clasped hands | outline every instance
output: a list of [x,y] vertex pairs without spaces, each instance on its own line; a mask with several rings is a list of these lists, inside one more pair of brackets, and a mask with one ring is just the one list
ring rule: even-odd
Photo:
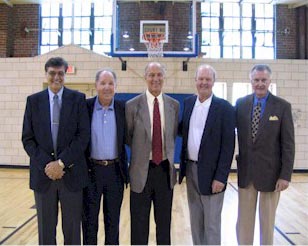
[[61,166],[60,166],[58,161],[52,161],[47,164],[45,168],[45,173],[50,179],[54,180],[61,179],[65,173],[65,172]]
[[222,192],[225,186],[225,184],[217,180],[213,180],[212,185],[212,193],[217,193]]

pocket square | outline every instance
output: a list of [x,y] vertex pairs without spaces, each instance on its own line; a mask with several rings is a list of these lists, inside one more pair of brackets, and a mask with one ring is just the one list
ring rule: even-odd
[[280,119],[276,116],[270,116],[269,119],[269,121],[277,121]]

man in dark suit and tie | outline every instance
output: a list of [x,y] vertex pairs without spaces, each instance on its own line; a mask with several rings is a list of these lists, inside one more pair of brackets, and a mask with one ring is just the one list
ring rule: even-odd
[[91,182],[84,190],[83,238],[84,245],[97,245],[97,237],[99,221],[99,216],[101,196],[103,195],[103,205],[105,238],[105,245],[119,245],[119,233],[120,211],[123,198],[124,182],[127,186],[128,180],[127,159],[125,147],[125,103],[115,99],[114,98],[117,81],[116,74],[110,69],[105,68],[100,70],[96,73],[95,86],[97,93],[96,97],[88,99],[87,103],[91,127],[91,137],[89,149],[87,154],[88,158],[89,174]]
[[236,120],[239,148],[239,154],[237,158],[238,183],[239,189],[238,193],[239,197],[237,229],[238,244],[252,245],[254,240],[254,234],[255,218],[257,202],[259,196],[260,239],[260,245],[273,245],[273,239],[276,209],[278,204],[280,193],[288,187],[290,181],[293,168],[295,151],[294,134],[294,129],[290,104],[284,100],[271,94],[268,89],[271,82],[271,70],[268,65],[258,64],[253,67],[250,73],[250,79],[254,93],[238,100],[236,104]]
[[60,57],[55,57],[48,60],[45,65],[46,78],[48,83],[48,89],[39,92],[28,97],[24,117],[22,140],[25,149],[30,158],[30,188],[34,190],[38,224],[39,240],[39,245],[53,245],[57,244],[56,237],[56,228],[58,220],[58,204],[60,201],[62,216],[62,226],[64,237],[64,244],[72,244],[77,245],[81,243],[81,235],[80,226],[82,214],[82,191],[88,181],[87,170],[87,166],[84,154],[89,141],[90,131],[88,116],[86,106],[85,95],[76,91],[70,90],[63,86],[68,65],[66,61]]
[[221,213],[223,204],[224,194],[233,157],[235,141],[235,126],[234,109],[228,102],[215,96],[212,91],[216,77],[216,72],[213,67],[206,65],[200,65],[196,71],[195,78],[197,94],[185,99],[184,106],[183,117],[180,126],[180,132],[183,137],[180,170],[180,184],[186,175],[188,201],[190,216],[192,236],[194,245],[221,245]]
[[171,241],[170,235],[173,188],[176,181],[176,171],[174,165],[174,155],[175,139],[177,135],[178,123],[179,103],[162,92],[165,75],[165,69],[162,64],[155,62],[150,62],[145,69],[145,79],[147,84],[147,88],[146,92],[134,98],[127,102],[126,107],[127,141],[131,149],[131,158],[129,170],[131,188],[130,201],[131,223],[131,244],[136,245],[143,245],[148,244],[149,228],[149,219],[152,201],[154,206],[154,214],[156,225],[156,238],[157,244],[170,245]]

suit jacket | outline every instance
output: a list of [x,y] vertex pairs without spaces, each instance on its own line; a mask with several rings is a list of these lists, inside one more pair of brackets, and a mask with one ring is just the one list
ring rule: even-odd
[[[128,172],[127,157],[125,147],[125,126],[126,128],[125,119],[125,103],[121,101],[115,99],[114,102],[114,107],[116,120],[117,136],[117,141],[118,155],[120,162],[120,170],[123,180],[127,185],[128,181]],[[88,101],[87,102],[87,106],[89,115],[90,125],[91,126],[93,112],[95,103],[97,96],[86,100]],[[91,140],[87,152],[87,156],[90,157],[91,149]],[[92,164],[89,160],[89,157],[88,160],[88,165],[91,170],[92,168]]]
[[[64,88],[62,99],[62,105],[60,115],[59,129],[57,141],[57,157],[65,163],[65,173],[63,177],[64,183],[70,191],[78,191],[85,187],[88,181],[86,160],[85,159],[85,150],[88,144],[90,133],[89,123],[85,99],[85,95],[76,91]],[[48,91],[47,89],[32,95],[27,98],[26,108],[24,118],[22,136],[22,140],[24,148],[30,158],[30,188],[36,191],[45,192],[53,181],[47,177],[44,171],[45,166],[50,162],[55,160],[51,131],[50,108]]]
[[[147,178],[148,174],[150,153],[152,149],[152,144],[151,125],[149,112],[146,95],[147,94],[143,93],[130,100],[126,104],[126,112],[127,134],[127,142],[131,149],[131,159],[129,169],[130,182],[132,191],[139,193],[143,191]],[[163,94],[164,107],[165,127],[164,135],[163,137],[165,145],[165,151],[169,164],[170,184],[170,188],[172,188],[176,182],[176,171],[174,165],[174,158],[175,140],[177,135],[178,123],[179,103],[175,100],[167,95]]]
[[239,147],[239,154],[237,158],[238,184],[240,188],[245,188],[252,182],[257,190],[265,192],[271,192],[275,190],[276,183],[279,178],[290,181],[293,168],[295,151],[294,134],[294,129],[290,104],[284,100],[271,94],[269,94],[265,109],[262,117],[260,120],[258,131],[254,143],[252,142],[251,131],[251,119],[253,107],[253,94],[252,94],[238,100],[236,104],[236,119]]
[[[212,195],[212,183],[214,179],[226,184],[228,177],[234,153],[235,139],[235,125],[234,108],[225,100],[213,96],[201,141],[200,146],[197,163],[198,169],[198,182],[200,193],[203,195]],[[180,168],[180,184],[186,174],[186,168],[188,156],[188,145],[187,147],[188,140],[190,120],[197,97],[198,96],[194,95],[184,100],[184,106],[183,117],[180,126],[180,132],[183,137]]]

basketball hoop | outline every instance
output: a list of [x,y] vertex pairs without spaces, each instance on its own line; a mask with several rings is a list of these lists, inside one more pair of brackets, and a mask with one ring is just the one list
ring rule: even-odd
[[143,34],[143,38],[146,42],[145,43],[148,53],[148,57],[150,58],[154,58],[163,57],[163,40],[165,40],[165,33],[159,32],[146,32]]

